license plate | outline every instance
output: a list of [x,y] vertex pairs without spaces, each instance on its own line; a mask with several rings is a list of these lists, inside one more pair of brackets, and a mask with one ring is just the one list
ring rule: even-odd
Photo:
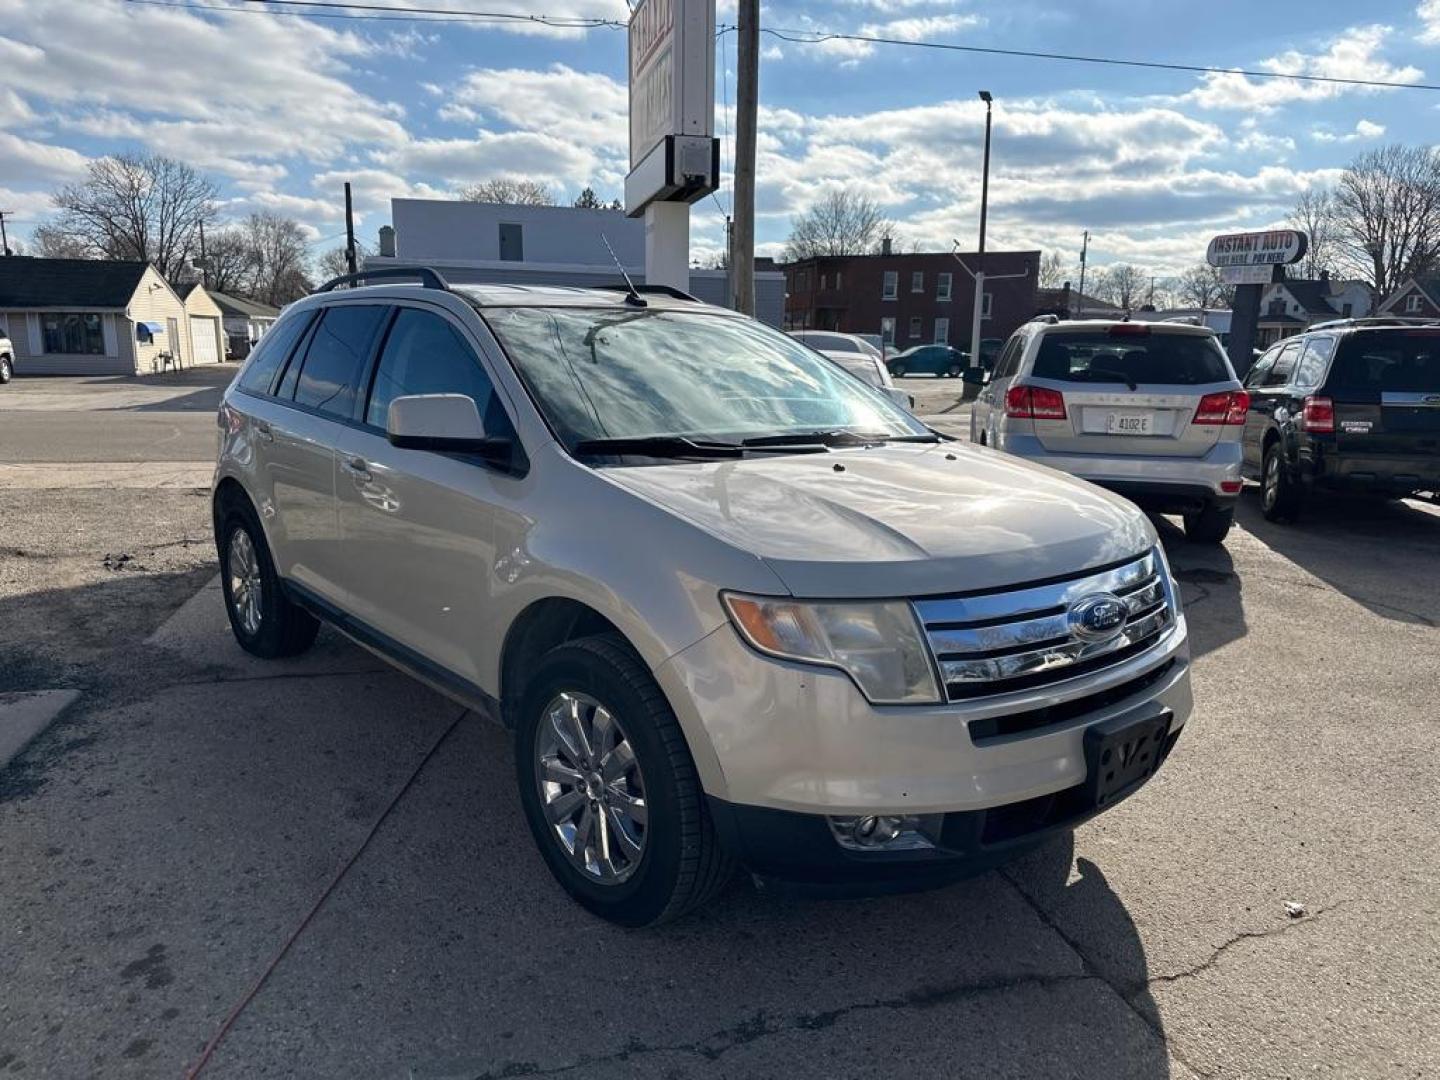
[[1171,717],[1168,709],[1135,718],[1135,714],[1124,714],[1087,729],[1084,735],[1083,746],[1087,764],[1087,793],[1093,807],[1102,808],[1120,800],[1143,784],[1158,768]]
[[1149,435],[1153,433],[1154,417],[1150,414],[1116,413],[1107,413],[1106,420],[1106,433],[1121,435]]

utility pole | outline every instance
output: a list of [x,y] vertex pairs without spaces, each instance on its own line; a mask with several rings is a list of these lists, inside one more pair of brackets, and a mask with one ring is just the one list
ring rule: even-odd
[[1088,230],[1083,233],[1082,250],[1080,257],[1080,275],[1079,294],[1077,300],[1077,316],[1083,317],[1084,311],[1084,301],[1085,297],[1084,290],[1089,237]]
[[971,351],[969,362],[970,368],[977,368],[981,364],[979,359],[984,296],[986,224],[988,203],[988,180],[990,161],[992,112],[992,94],[986,90],[980,90],[979,97],[986,105],[986,115],[982,178],[982,196],[981,201],[977,266],[973,275],[974,283],[974,302],[972,316]]
[[737,64],[737,111],[734,207],[735,218],[732,251],[733,306],[739,312],[753,316],[755,309],[754,261],[756,136],[758,111],[759,23],[759,0],[739,0],[737,12],[738,33]]
[[346,233],[347,237],[346,250],[346,262],[349,275],[357,273],[357,262],[354,231],[352,197],[351,186],[350,182],[344,182]]
[[10,256],[11,252],[8,246],[8,238],[5,231],[4,220],[6,216],[13,216],[13,211],[0,211],[0,256]]
[[202,287],[208,289],[209,285],[208,268],[208,260],[206,252],[206,245],[203,218],[199,223],[200,266],[202,273]]

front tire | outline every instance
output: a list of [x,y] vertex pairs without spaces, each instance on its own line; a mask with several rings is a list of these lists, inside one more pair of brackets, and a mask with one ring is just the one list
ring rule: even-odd
[[905,377],[907,369],[906,365],[897,363],[890,367],[890,372],[893,377]]
[[667,922],[708,901],[729,879],[735,865],[716,837],[696,770],[674,713],[639,657],[618,634],[571,641],[552,650],[540,660],[523,693],[515,725],[517,778],[524,814],[542,856],[560,885],[587,910],[620,926],[641,927]]
[[1285,467],[1280,444],[1276,441],[1266,449],[1263,460],[1261,481],[1262,485],[1261,499],[1263,517],[1272,522],[1293,522],[1298,519],[1301,507],[1301,492],[1298,484]]
[[1233,505],[1222,507],[1212,504],[1197,512],[1183,516],[1186,538],[1193,543],[1218,544],[1223,542],[1233,523],[1235,510]]
[[8,384],[13,377],[13,362],[9,356],[0,357],[0,385]]
[[220,527],[220,554],[222,585],[226,610],[234,636],[244,650],[262,658],[273,659],[297,655],[306,651],[313,643],[320,627],[317,620],[286,597],[257,518],[248,505],[231,505],[223,515]]

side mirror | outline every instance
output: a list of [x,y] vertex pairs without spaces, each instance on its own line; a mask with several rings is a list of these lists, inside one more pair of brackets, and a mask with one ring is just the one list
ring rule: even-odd
[[513,446],[511,438],[488,436],[476,405],[470,396],[456,394],[428,394],[397,397],[390,402],[387,418],[387,435],[389,442],[396,447],[444,452],[478,454],[491,458],[507,459]]

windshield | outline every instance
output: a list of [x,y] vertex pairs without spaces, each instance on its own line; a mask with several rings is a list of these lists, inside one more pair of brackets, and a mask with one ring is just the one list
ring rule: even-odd
[[845,431],[900,437],[928,434],[925,428],[881,394],[800,343],[753,321],[725,316],[666,311],[516,307],[484,310],[483,314],[553,430],[572,452],[584,441],[679,436],[691,439],[736,441],[759,436]]
[[1411,331],[1355,334],[1342,344],[1331,383],[1338,388],[1387,392],[1440,392],[1440,331]]
[[1034,376],[1043,379],[1070,382],[1189,385],[1198,385],[1229,381],[1233,376],[1214,336],[1158,332],[1113,334],[1103,330],[1096,332],[1066,332],[1046,334],[1034,364]]

